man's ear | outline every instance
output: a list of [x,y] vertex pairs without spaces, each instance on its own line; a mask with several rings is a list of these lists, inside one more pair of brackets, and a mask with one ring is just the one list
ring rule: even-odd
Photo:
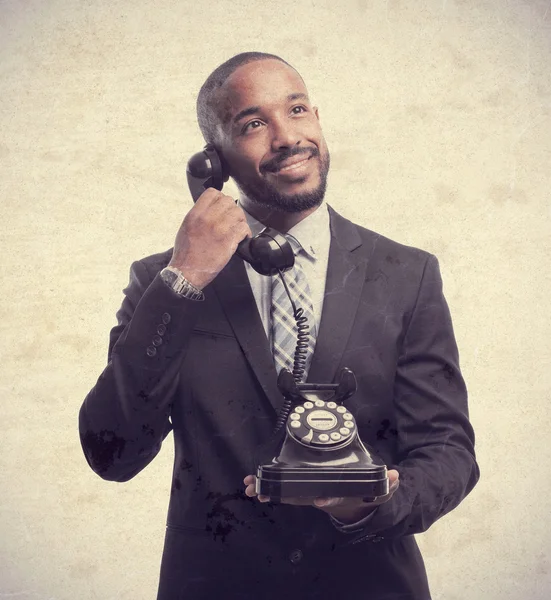
[[313,111],[316,116],[319,122],[319,114],[318,107],[313,107]]

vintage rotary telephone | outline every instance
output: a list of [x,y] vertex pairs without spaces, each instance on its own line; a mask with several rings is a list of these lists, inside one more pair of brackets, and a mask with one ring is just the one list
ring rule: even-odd
[[[280,233],[268,227],[252,238],[243,240],[238,246],[237,254],[252,265],[259,274],[270,276],[279,274],[291,301],[298,329],[298,336],[292,373],[285,369],[280,372],[277,385],[285,399],[271,439],[259,451],[256,490],[257,494],[269,495],[273,502],[286,497],[363,497],[367,502],[388,493],[387,468],[381,460],[368,451],[360,439],[354,417],[343,404],[357,389],[356,377],[348,368],[341,369],[338,383],[301,383],[307,354],[309,330],[302,308],[296,307],[290,296],[283,274],[294,265],[294,253],[287,239]],[[192,156],[187,165],[187,178],[192,197],[195,203],[201,194],[210,186],[221,191],[230,174],[221,156],[210,143],[200,152]]]

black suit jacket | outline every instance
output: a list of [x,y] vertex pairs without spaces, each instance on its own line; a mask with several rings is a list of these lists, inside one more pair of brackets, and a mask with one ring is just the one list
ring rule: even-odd
[[345,598],[426,600],[430,597],[423,563],[413,535],[427,530],[438,518],[455,508],[476,483],[479,475],[474,452],[474,434],[468,419],[466,388],[459,369],[457,348],[435,256],[397,243],[349,222],[330,209],[331,240],[325,300],[309,381],[330,383],[343,365],[352,369],[358,380],[358,392],[347,402],[358,423],[360,436],[390,467],[399,470],[401,485],[391,501],[380,506],[368,524],[359,532],[345,533],[334,527],[327,514],[313,507],[261,504],[243,494],[243,476],[256,472],[256,449],[270,436],[282,401],[276,385],[275,368],[243,263],[236,255],[205,291],[204,303],[178,298],[157,275],[171,258],[171,250],[133,263],[129,283],[110,338],[108,364],[81,407],[79,421],[82,446],[90,467],[104,479],[122,482],[131,479],[155,457],[171,427],[174,433],[175,459],[160,580],[158,600],[195,600],[201,598]]

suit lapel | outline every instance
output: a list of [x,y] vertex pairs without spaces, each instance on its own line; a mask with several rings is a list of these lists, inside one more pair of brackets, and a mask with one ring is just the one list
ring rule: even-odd
[[[329,207],[331,228],[331,238],[325,294],[319,333],[317,337],[315,351],[307,380],[313,382],[333,382],[351,331],[365,278],[366,261],[356,249],[361,246],[361,239],[356,227]],[[263,326],[242,260],[235,255],[212,283],[227,318],[242,349],[254,373],[273,408],[279,413],[283,400],[277,386],[277,375]]]
[[283,402],[283,398],[277,387],[277,375],[272,356],[256,303],[242,259],[234,255],[228,264],[219,274],[213,282],[213,286],[228,320],[245,355],[262,388],[274,409],[278,412]]
[[333,382],[349,337],[358,307],[365,278],[367,261],[357,249],[361,246],[362,242],[356,226],[339,215],[329,207],[331,228],[331,239],[325,293],[321,321],[314,354],[308,377],[309,382],[326,383]]

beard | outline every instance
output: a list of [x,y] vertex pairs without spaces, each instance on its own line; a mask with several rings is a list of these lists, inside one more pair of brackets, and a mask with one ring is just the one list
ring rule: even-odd
[[[330,165],[330,156],[328,151],[322,156],[317,148],[306,149],[302,148],[283,152],[274,159],[260,167],[261,172],[275,172],[280,164],[289,157],[302,153],[310,154],[312,159],[319,156],[319,184],[315,189],[295,194],[286,194],[281,192],[273,185],[265,180],[252,182],[243,180],[238,176],[231,174],[239,189],[248,199],[264,208],[290,213],[299,213],[319,206],[324,198],[327,186],[327,177]],[[297,179],[295,183],[303,183],[307,177]]]

